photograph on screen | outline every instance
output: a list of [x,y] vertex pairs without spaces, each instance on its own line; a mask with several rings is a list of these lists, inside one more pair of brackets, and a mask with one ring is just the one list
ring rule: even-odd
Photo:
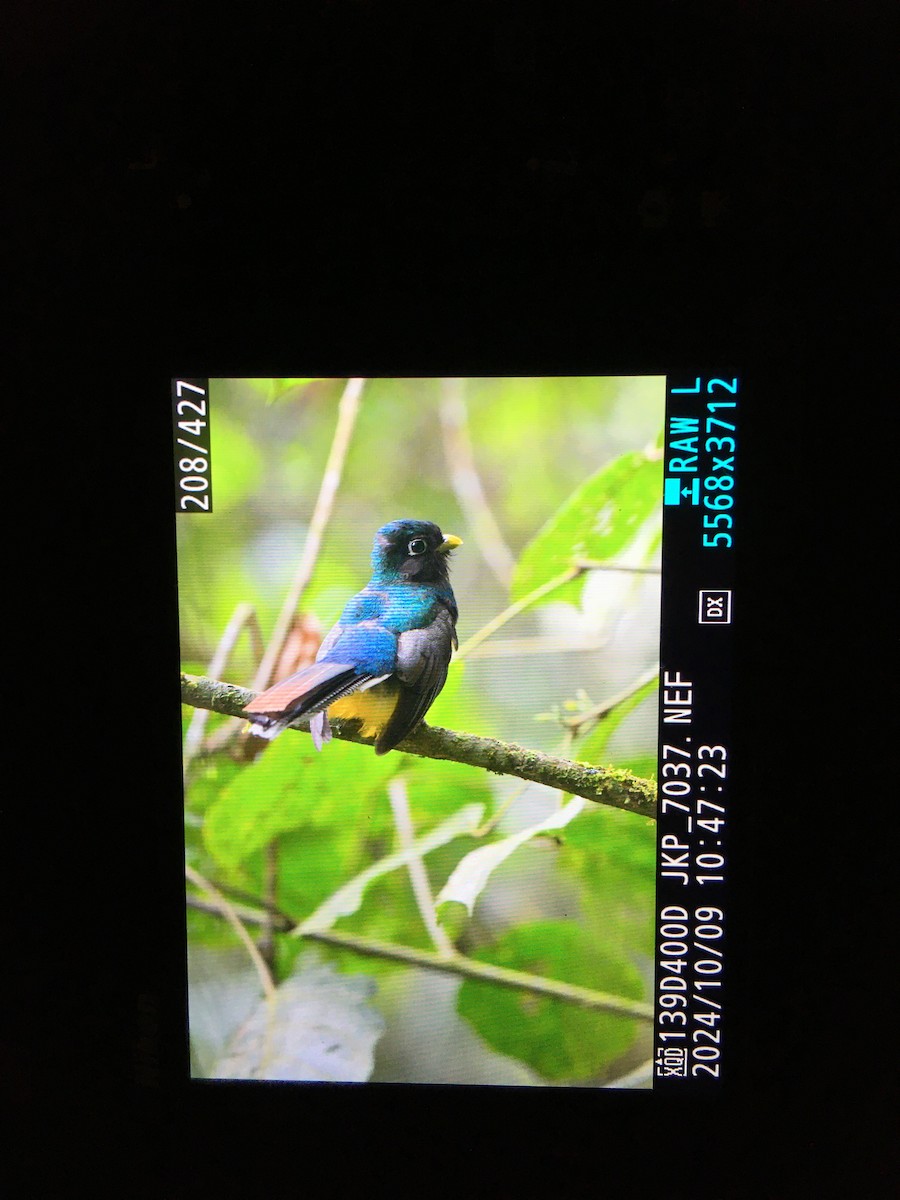
[[182,732],[190,1069],[194,1080],[485,1085],[643,1090],[715,1089],[724,1075],[731,634],[738,377],[660,375],[486,378],[179,378],[172,381]]

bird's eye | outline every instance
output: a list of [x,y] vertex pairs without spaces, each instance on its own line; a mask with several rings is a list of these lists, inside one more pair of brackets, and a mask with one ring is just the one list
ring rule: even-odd
[[427,546],[426,541],[422,538],[415,538],[410,541],[408,545],[408,550],[411,555],[420,555],[426,552]]

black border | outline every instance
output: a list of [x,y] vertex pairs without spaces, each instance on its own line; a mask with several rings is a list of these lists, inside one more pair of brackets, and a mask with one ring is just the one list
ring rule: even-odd
[[[883,129],[893,106],[890,28],[879,5],[658,4],[608,13],[603,31],[551,10],[519,25],[519,51],[503,59],[509,17],[464,11],[459,24],[322,2],[283,28],[259,10],[232,21],[100,3],[48,30],[22,9],[9,47],[20,112],[13,130],[13,213],[25,235],[11,247],[13,363],[22,369],[23,440],[52,427],[62,485],[25,539],[40,553],[25,588],[28,633],[67,629],[61,648],[31,635],[16,680],[36,681],[31,698],[14,702],[13,754],[35,763],[40,792],[14,806],[15,1020],[4,1047],[15,1108],[14,1152],[33,1181],[119,1178],[108,1146],[131,1153],[133,1195],[251,1192],[326,1159],[334,1178],[395,1181],[401,1171],[427,1171],[435,1189],[461,1176],[486,1193],[543,1179],[594,1190],[623,1179],[633,1193],[794,1195],[889,1191],[891,1107],[883,978],[890,845],[872,788],[891,776],[887,753],[889,592],[881,577],[893,506],[891,461],[874,457],[892,442],[894,377],[879,353],[895,342],[896,316],[879,298],[890,216]],[[744,431],[744,541],[737,579],[742,615],[736,646],[735,740],[740,796],[732,826],[734,1078],[714,1105],[676,1100],[649,1113],[641,1098],[569,1093],[358,1092],[186,1094],[177,1082],[184,1064],[182,968],[171,964],[181,925],[180,831],[165,797],[177,793],[177,651],[168,381],[175,373],[286,374],[301,359],[323,375],[672,373],[704,363],[739,362],[754,376],[754,418]],[[637,204],[662,173],[674,202],[667,226],[651,230],[636,220]],[[727,192],[729,219],[704,227],[696,199],[710,184]],[[878,582],[859,614],[859,571]],[[77,681],[74,700],[60,715],[59,692]],[[694,100],[710,121],[691,125]]]

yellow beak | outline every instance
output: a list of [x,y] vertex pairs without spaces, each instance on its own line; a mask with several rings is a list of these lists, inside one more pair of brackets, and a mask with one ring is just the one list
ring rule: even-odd
[[446,553],[462,544],[462,539],[454,535],[445,535],[444,540],[438,548],[441,553]]

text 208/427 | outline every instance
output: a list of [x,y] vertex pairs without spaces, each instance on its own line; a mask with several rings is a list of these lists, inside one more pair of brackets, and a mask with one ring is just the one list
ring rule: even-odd
[[184,512],[196,511],[211,512],[211,473],[209,419],[206,388],[178,379],[174,387],[175,421],[176,425],[175,456],[178,502],[178,510]]

